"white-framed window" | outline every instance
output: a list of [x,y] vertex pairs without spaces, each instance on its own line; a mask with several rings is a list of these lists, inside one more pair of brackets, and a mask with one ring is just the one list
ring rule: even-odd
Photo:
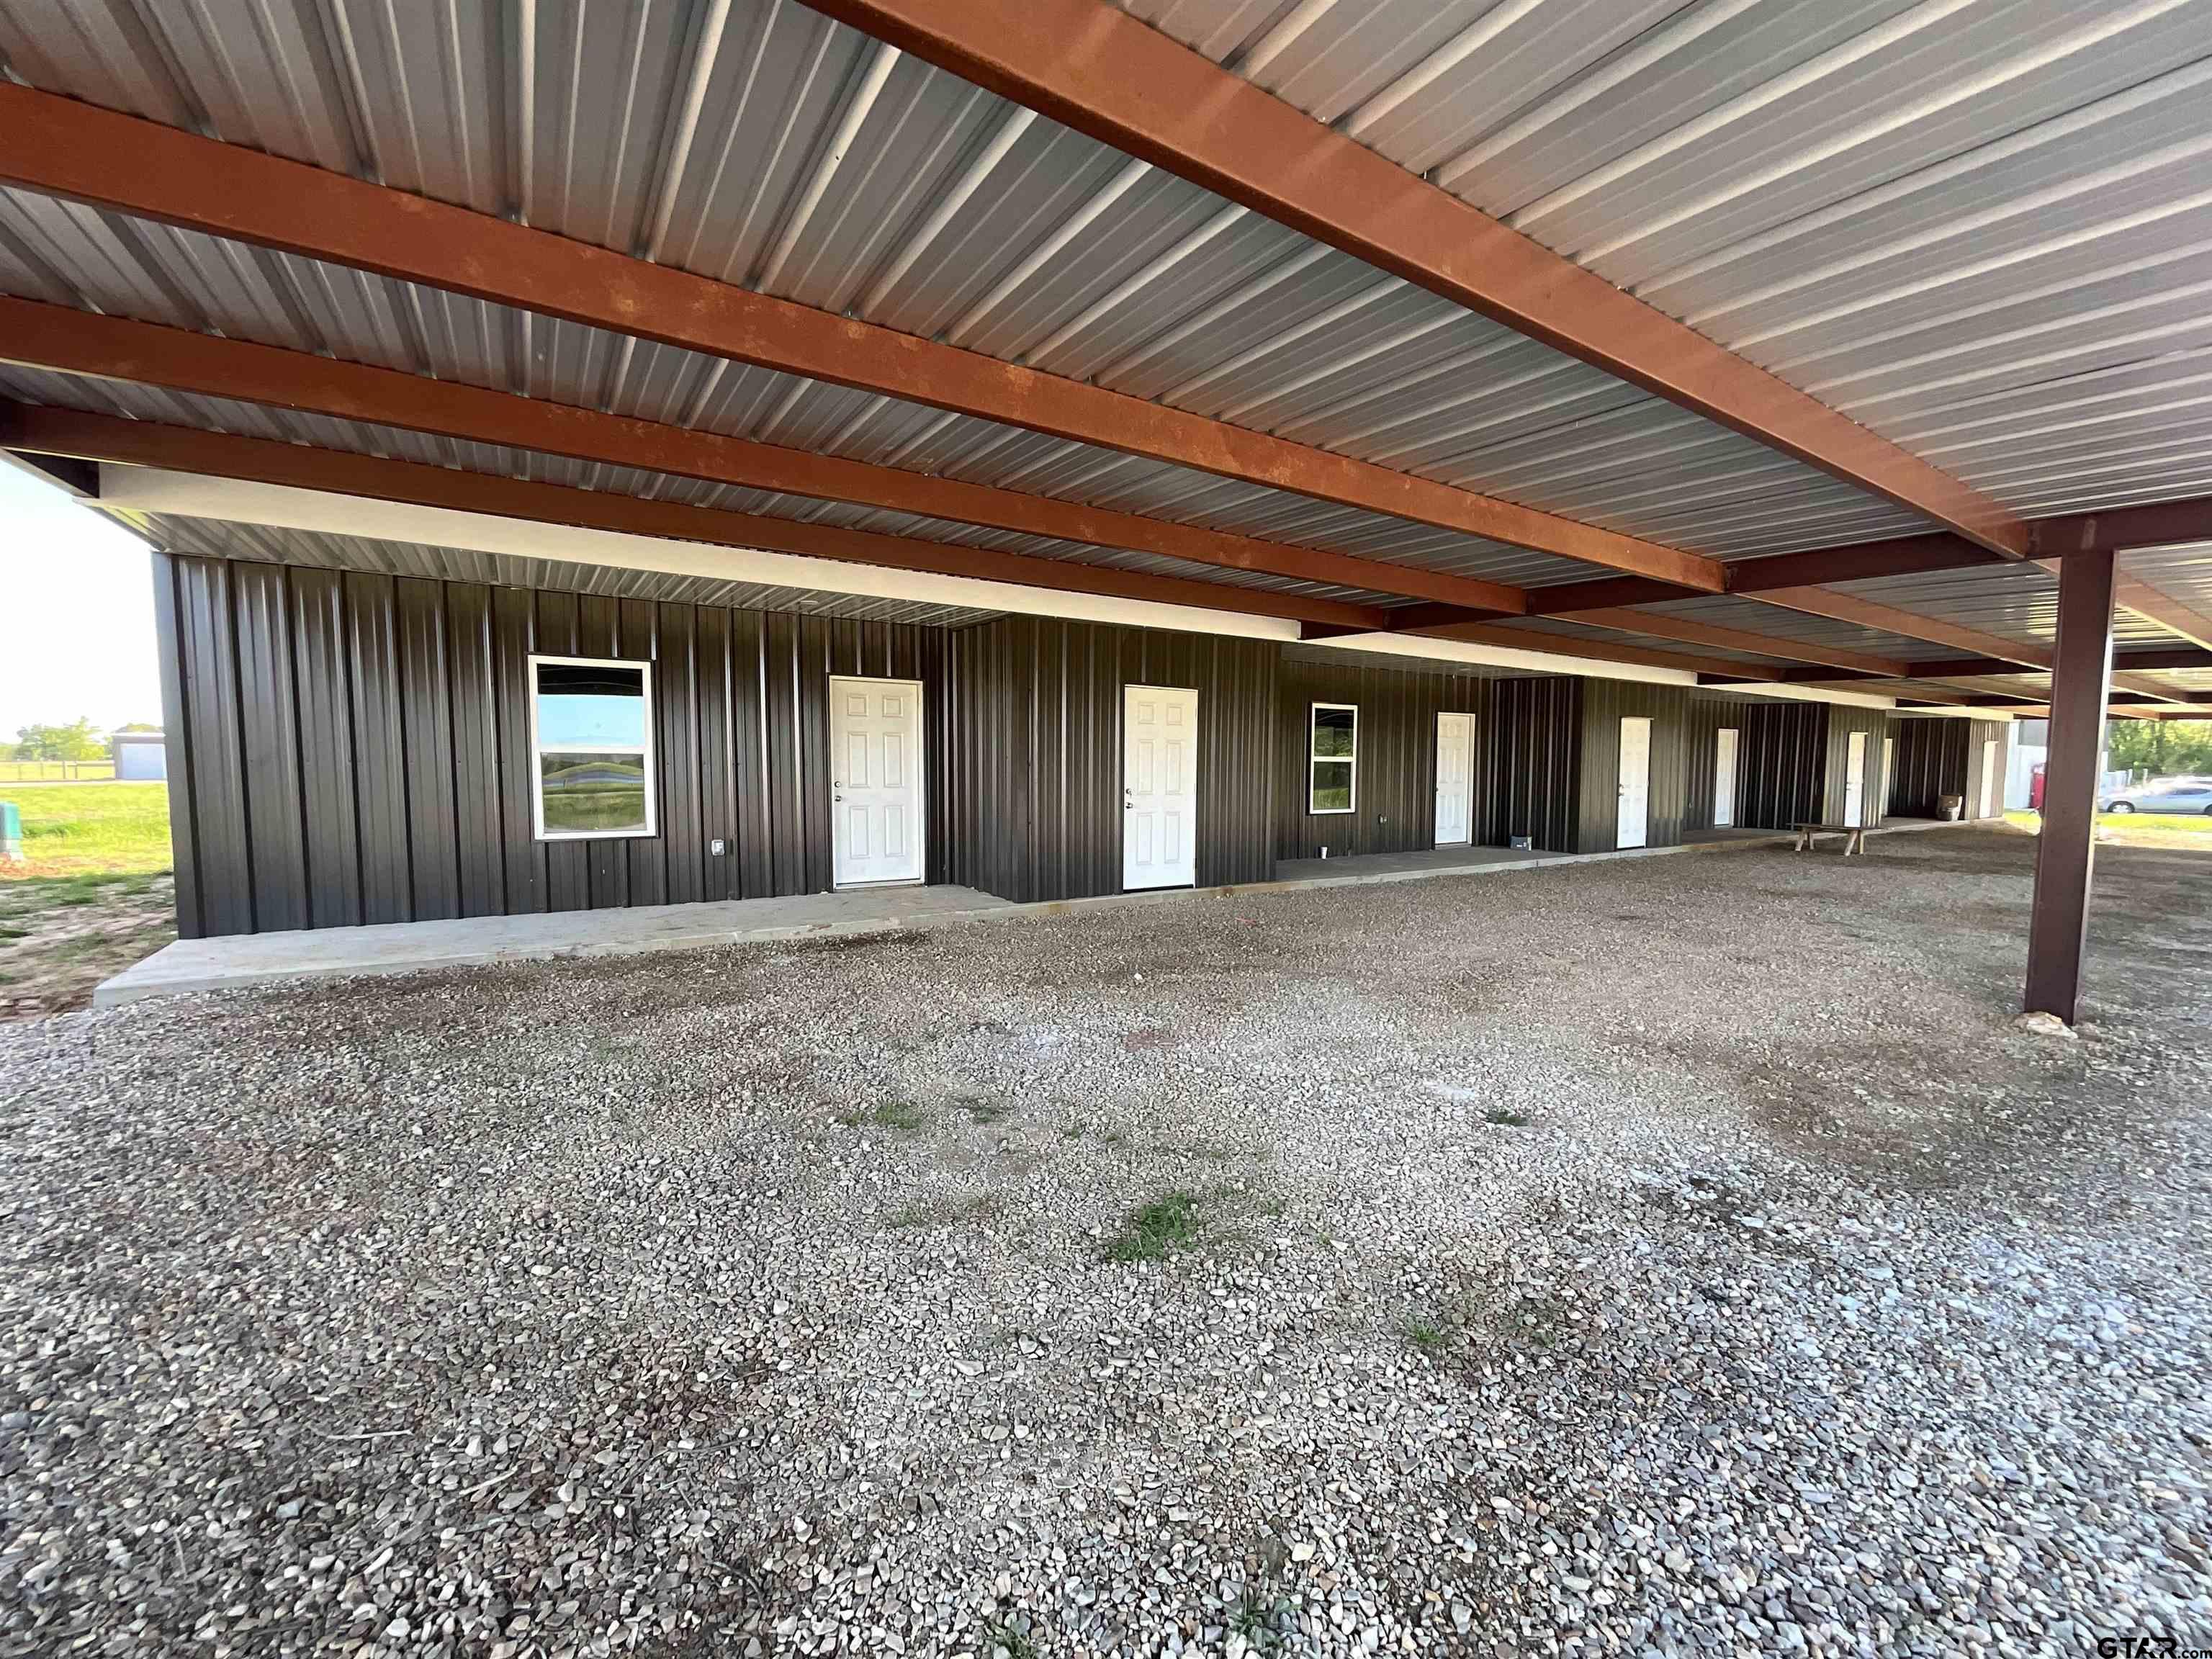
[[1352,812],[1356,806],[1358,706],[1316,702],[1310,707],[1310,812],[1316,815]]
[[532,784],[536,834],[540,840],[652,837],[657,833],[657,775],[653,738],[652,665],[641,660],[585,659],[533,654],[529,659]]

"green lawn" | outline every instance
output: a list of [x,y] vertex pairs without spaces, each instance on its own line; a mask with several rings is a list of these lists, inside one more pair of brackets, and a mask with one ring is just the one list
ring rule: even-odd
[[[2106,812],[2097,817],[2100,831],[2109,832],[2112,839],[2122,842],[2137,840],[2162,842],[2169,836],[2203,837],[2212,845],[2212,816]],[[2008,811],[2005,815],[2008,821],[2031,829],[2040,829],[2040,815],[2031,811]]]
[[15,803],[22,817],[26,866],[0,866],[0,878],[161,874],[172,868],[166,783],[107,781],[70,783],[0,784],[0,799]]

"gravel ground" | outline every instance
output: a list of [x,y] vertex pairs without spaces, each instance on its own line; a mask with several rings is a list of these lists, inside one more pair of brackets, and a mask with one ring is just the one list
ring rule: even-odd
[[2212,1635],[2206,1491],[2212,858],[2120,848],[2100,855],[2092,1030],[2063,1040],[2015,1029],[2033,842],[1999,829],[1890,838],[1863,860],[1757,851],[1113,911],[866,941],[434,975],[141,1005],[0,1031],[0,1653],[1004,1654],[2085,1653],[2097,1633]]

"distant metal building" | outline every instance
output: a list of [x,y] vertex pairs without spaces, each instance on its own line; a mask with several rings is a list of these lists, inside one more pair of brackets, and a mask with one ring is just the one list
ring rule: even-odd
[[167,738],[162,732],[115,732],[110,739],[115,779],[134,781],[163,781],[168,776]]

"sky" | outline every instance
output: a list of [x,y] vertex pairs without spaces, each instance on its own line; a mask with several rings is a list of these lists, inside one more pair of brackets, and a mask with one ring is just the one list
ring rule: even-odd
[[26,723],[65,723],[84,715],[105,730],[133,720],[159,726],[161,714],[153,613],[151,568],[147,544],[106,518],[11,465],[0,464],[0,741],[10,742]]

